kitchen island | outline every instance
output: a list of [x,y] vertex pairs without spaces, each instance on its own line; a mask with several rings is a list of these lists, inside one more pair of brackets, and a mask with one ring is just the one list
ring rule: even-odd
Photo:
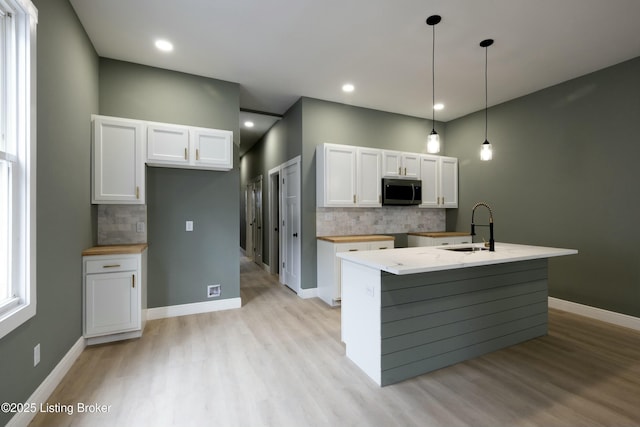
[[346,355],[379,385],[384,386],[547,334],[548,258],[576,254],[577,250],[497,243],[494,252],[486,251],[483,244],[439,247],[420,247],[336,254],[342,259],[342,339],[346,346]]

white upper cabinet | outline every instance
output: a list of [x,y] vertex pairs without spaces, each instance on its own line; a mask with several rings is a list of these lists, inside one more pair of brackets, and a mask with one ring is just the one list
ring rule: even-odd
[[355,206],[356,200],[356,147],[330,144],[325,144],[317,147],[316,154],[316,166],[317,206],[322,207],[351,207]]
[[438,156],[426,155],[420,156],[420,164],[422,187],[422,200],[421,207],[438,207],[440,194],[439,185],[439,160]]
[[390,177],[422,180],[422,203],[419,207],[444,208],[456,208],[458,204],[458,162],[456,158],[352,146],[332,144],[322,144],[316,148],[316,194],[318,207],[382,207],[382,177]]
[[382,154],[380,150],[360,147],[330,144],[318,145],[316,156],[317,186],[317,206],[322,207],[381,207],[381,172]]
[[193,157],[193,164],[198,168],[204,169],[225,170],[231,170],[233,167],[233,151],[232,147],[233,139],[233,133],[230,131],[210,129],[195,128],[191,130],[194,149]]
[[145,182],[143,145],[144,133],[144,123],[140,121],[104,116],[92,116],[93,125],[92,186],[92,204],[145,204]]
[[412,179],[419,179],[420,175],[420,155],[416,153],[410,153],[395,151],[383,150],[383,170],[382,175],[385,177],[403,178]]
[[201,169],[214,170],[231,170],[233,166],[233,133],[229,131],[159,123],[149,123],[147,134],[147,154],[146,163],[151,166]]
[[420,155],[420,166],[422,185],[422,203],[419,207],[452,208],[458,208],[458,158],[429,155]]
[[381,207],[381,171],[382,155],[380,150],[364,148],[357,148],[357,163],[356,167],[357,177],[357,184],[356,205],[362,207]]
[[441,203],[444,208],[458,208],[458,159],[449,157],[441,157],[440,162],[440,185]]
[[172,125],[154,124],[147,125],[147,164],[154,165],[189,165],[189,148],[190,144],[189,131],[188,127]]

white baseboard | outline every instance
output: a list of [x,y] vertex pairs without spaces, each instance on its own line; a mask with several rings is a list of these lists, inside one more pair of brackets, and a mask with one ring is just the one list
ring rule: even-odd
[[240,308],[241,306],[241,298],[233,298],[203,302],[193,303],[162,307],[150,308],[147,311],[147,320],[151,320],[189,315]]
[[[25,403],[34,404],[39,408],[41,404],[46,403],[48,399],[67,373],[84,349],[86,345],[84,337],[80,337],[40,385],[28,399]],[[17,412],[11,419],[5,427],[18,427],[27,426],[33,419],[38,411],[34,412]]]
[[313,298],[318,296],[317,287],[315,288],[309,288],[305,289],[301,288],[299,293],[298,291],[298,296],[303,299]]
[[569,301],[564,300],[552,297],[548,297],[548,307],[591,318],[605,322],[640,331],[640,318],[628,315],[610,311]]

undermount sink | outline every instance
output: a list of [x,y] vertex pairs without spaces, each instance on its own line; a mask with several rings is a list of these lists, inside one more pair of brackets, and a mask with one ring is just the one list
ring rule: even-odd
[[464,247],[441,247],[437,249],[440,249],[458,252],[468,252],[485,251],[489,249],[489,248],[478,246],[468,246]]

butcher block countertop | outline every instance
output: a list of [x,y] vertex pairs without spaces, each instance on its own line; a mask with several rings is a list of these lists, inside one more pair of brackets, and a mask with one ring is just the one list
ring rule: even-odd
[[437,238],[446,237],[470,236],[469,235],[471,234],[468,232],[411,232],[406,234],[410,235]]
[[138,254],[143,252],[148,246],[147,244],[129,244],[125,245],[111,245],[97,246],[86,249],[82,251],[82,256],[109,255],[132,254]]
[[326,241],[334,243],[351,243],[364,242],[379,241],[388,240],[392,241],[395,240],[395,237],[386,235],[347,235],[345,236],[318,236],[317,239]]

